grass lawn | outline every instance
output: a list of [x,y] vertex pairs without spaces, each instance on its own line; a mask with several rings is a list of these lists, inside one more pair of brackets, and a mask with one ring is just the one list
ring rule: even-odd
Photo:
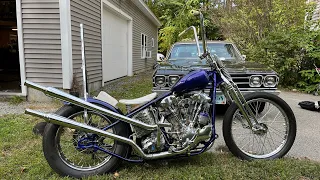
[[[141,164],[136,164],[124,163],[116,174],[111,174],[103,176],[91,177],[87,179],[190,179],[304,179],[320,179],[320,163],[307,160],[300,160],[291,158],[287,158],[270,161],[255,161],[249,162],[240,160],[227,153],[206,153],[195,157],[179,159],[167,161],[158,161]],[[40,119],[25,115],[8,115],[0,117],[0,179],[61,179],[48,165],[42,153],[41,137],[32,134],[32,128]],[[151,82],[150,73],[143,73],[141,77],[125,78],[121,81],[115,82],[108,85],[105,89],[118,99],[121,97],[128,98],[134,98],[151,92]]]

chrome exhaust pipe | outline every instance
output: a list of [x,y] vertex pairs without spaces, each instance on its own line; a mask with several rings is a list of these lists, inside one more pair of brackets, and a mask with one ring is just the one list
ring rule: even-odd
[[71,119],[66,118],[55,114],[49,113],[44,113],[37,111],[26,109],[24,113],[42,118],[44,118],[46,122],[74,129],[80,130],[85,132],[92,133],[102,136],[110,138],[127,144],[130,145],[137,154],[144,159],[157,159],[164,158],[181,154],[186,153],[190,150],[186,148],[178,153],[172,152],[164,152],[153,154],[145,154],[142,150],[135,142],[128,138],[123,137],[106,131],[101,130],[101,129],[90,126],[86,124],[77,122]]
[[52,87],[45,87],[32,82],[26,80],[25,82],[25,86],[38,90],[42,92],[47,96],[62,100],[62,101],[66,101],[70,103],[99,113],[110,116],[111,117],[128,123],[132,125],[140,127],[147,130],[151,130],[152,131],[157,129],[157,125],[150,125],[130,118],[120,114],[114,112],[96,105],[88,102],[80,98],[78,98],[62,91]]
[[66,127],[83,131],[88,133],[92,133],[114,139],[115,140],[131,145],[133,148],[139,155],[144,156],[144,154],[140,147],[139,147],[130,139],[102,130],[101,129],[90,126],[89,125],[77,122],[71,119],[65,118],[65,117],[50,113],[44,113],[37,111],[26,109],[24,114],[30,114],[28,115],[36,116],[42,118],[44,118],[46,122]]

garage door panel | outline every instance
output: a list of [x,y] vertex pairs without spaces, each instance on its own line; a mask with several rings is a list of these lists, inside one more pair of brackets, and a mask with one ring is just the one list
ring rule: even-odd
[[103,25],[104,27],[104,45],[103,70],[104,81],[108,81],[114,79],[125,76],[127,76],[128,60],[127,50],[128,38],[127,39],[128,24],[127,20],[123,19],[115,14],[114,14],[106,9],[104,9],[103,19],[104,23]]

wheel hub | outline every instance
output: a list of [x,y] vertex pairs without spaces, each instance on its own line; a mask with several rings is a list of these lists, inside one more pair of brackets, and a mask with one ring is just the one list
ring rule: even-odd
[[96,135],[91,133],[87,133],[83,132],[75,131],[75,134],[73,135],[74,139],[74,141],[73,143],[76,149],[84,153],[91,153],[95,151],[94,148],[88,147],[93,145],[97,144],[97,139],[100,138]]
[[257,135],[261,135],[261,136],[266,134],[268,130],[268,129],[267,125],[263,123],[258,123],[260,124],[255,124],[252,128],[253,133]]

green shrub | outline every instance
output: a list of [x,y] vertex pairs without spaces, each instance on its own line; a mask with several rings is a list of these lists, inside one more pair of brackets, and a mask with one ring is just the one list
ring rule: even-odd
[[301,78],[297,85],[299,88],[300,89],[304,91],[309,93],[312,92],[316,91],[317,88],[320,82],[320,76],[316,73],[315,69],[311,70],[304,70],[299,72]]
[[[310,91],[315,88],[315,82],[311,82],[303,76],[305,70],[313,69],[313,64],[320,66],[320,30],[319,21],[311,20],[316,7],[316,3],[308,3],[304,0],[291,1],[275,0],[254,1],[246,0],[231,1],[236,5],[229,12],[222,8],[219,14],[214,16],[213,21],[220,26],[224,35],[230,40],[236,43],[242,52],[247,55],[247,60],[262,63],[272,68],[279,74],[281,87],[298,87],[304,90]],[[306,84],[298,83],[301,81],[305,81]]]

